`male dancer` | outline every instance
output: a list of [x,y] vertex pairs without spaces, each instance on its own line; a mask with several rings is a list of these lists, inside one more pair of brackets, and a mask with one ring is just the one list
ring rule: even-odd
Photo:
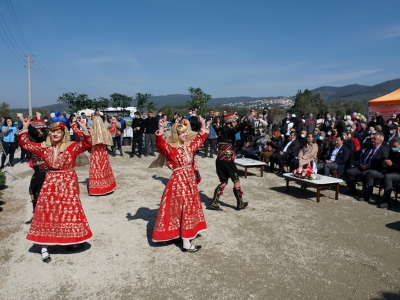
[[[35,154],[31,154],[31,161],[30,166],[34,169],[34,173],[31,178],[29,189],[29,193],[31,197],[31,200],[34,213],[39,194],[43,184],[48,169],[46,165],[41,157]],[[28,130],[30,140],[39,143],[46,141],[48,129],[45,122],[39,118],[42,116],[39,112],[36,112],[36,119],[32,120]],[[23,118],[22,114],[17,114],[18,118],[23,122]],[[33,221],[31,219],[25,223],[29,224]]]
[[[241,189],[237,168],[234,162],[236,156],[235,145],[235,134],[243,130],[248,125],[248,119],[244,117],[240,124],[237,124],[237,116],[233,114],[226,114],[224,117],[224,126],[218,128],[218,126],[213,124],[216,129],[218,141],[218,153],[216,161],[216,171],[220,181],[220,183],[216,188],[214,194],[213,201],[209,208],[219,211],[223,210],[219,207],[219,201],[220,195],[223,195],[224,189],[228,183],[229,177],[234,184],[233,192],[237,200],[237,210],[241,210],[247,207],[248,203],[243,201],[242,197],[243,193]],[[253,117],[255,113],[252,113],[249,118]]]

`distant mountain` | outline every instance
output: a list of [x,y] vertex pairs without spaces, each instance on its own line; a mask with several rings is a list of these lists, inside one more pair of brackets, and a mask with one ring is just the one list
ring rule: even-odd
[[[311,90],[311,92],[315,93],[319,92],[327,103],[333,103],[338,100],[349,101],[356,101],[366,105],[369,100],[382,96],[400,88],[400,78],[381,83],[376,85],[370,86],[354,84],[341,87],[324,86]],[[173,94],[171,95],[154,96],[149,99],[158,107],[167,106],[179,106],[186,105],[191,99],[190,94]],[[242,96],[236,97],[213,98],[207,103],[208,107],[217,106],[225,104],[245,103],[263,99],[268,100],[283,98],[290,98],[294,99],[295,96],[287,97],[279,96],[273,97],[269,96],[263,97],[253,97]],[[50,112],[57,110],[64,111],[68,111],[67,105],[60,103],[59,103],[41,107],[46,109]],[[27,108],[23,108],[19,109],[12,109],[12,112],[17,111],[27,111]],[[133,101],[130,106],[135,106],[137,101]]]
[[396,79],[388,81],[376,85],[370,86],[359,85],[355,84],[342,87],[332,87],[326,86],[311,90],[314,93],[320,92],[322,96],[326,102],[331,103],[338,101],[336,100],[352,101],[356,101],[365,104],[370,100],[384,95],[389,93],[395,90],[400,88],[400,79]]

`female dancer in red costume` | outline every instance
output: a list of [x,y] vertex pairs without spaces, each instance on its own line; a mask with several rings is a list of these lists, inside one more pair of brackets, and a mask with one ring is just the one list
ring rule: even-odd
[[[116,181],[109,161],[107,149],[107,145],[113,146],[113,141],[109,130],[105,126],[103,120],[98,116],[94,116],[92,120],[92,126],[89,130],[92,138],[92,146],[90,154],[89,182],[88,191],[89,195],[96,196],[108,194],[114,191],[116,187]],[[75,122],[71,126],[78,137],[83,137],[84,133],[78,129],[78,128]]]
[[169,136],[165,140],[164,133],[165,121],[159,120],[159,129],[156,133],[156,145],[161,154],[158,160],[159,165],[163,166],[162,159],[162,155],[166,157],[167,161],[167,166],[174,172],[166,185],[162,196],[159,210],[153,231],[152,240],[158,242],[171,240],[182,237],[183,241],[183,252],[196,252],[202,247],[192,245],[190,240],[195,238],[199,233],[207,228],[204,216],[196,179],[194,167],[194,154],[204,142],[208,135],[208,129],[206,129],[204,118],[199,118],[202,125],[201,131],[197,132],[192,131],[188,120],[184,120],[173,125]]
[[77,175],[74,169],[76,156],[90,148],[92,144],[90,135],[83,120],[78,121],[84,134],[83,138],[81,142],[72,142],[69,140],[70,136],[65,124],[58,122],[52,124],[46,141],[42,143],[29,142],[28,131],[28,127],[32,118],[28,117],[23,123],[23,130],[18,133],[19,141],[22,148],[43,158],[48,167],[48,171],[40,193],[38,199],[30,228],[26,238],[30,241],[42,245],[41,253],[43,262],[47,262],[51,261],[47,248],[48,245],[73,245],[74,248],[88,240],[93,236],[82,207],[79,195],[79,188]]

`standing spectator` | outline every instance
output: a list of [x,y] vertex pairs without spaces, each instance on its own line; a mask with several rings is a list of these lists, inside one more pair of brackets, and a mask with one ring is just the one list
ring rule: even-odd
[[196,132],[198,131],[200,127],[199,128],[199,123],[196,109],[192,109],[192,113],[190,118],[188,119],[190,123],[191,127],[192,130]]
[[216,151],[217,135],[215,130],[213,126],[212,125],[212,119],[211,117],[207,117],[206,125],[209,131],[209,134],[207,138],[204,143],[204,149],[205,153],[204,157],[207,157],[208,155],[208,151],[210,151],[210,158],[213,158],[213,155]]
[[162,120],[163,112],[162,110],[159,110],[157,116],[155,118],[157,121],[158,122],[161,118]]
[[92,123],[91,119],[87,117],[85,112],[82,112],[81,115],[81,119],[82,119],[86,122],[86,126],[88,130],[89,129],[92,127]]
[[[150,154],[151,156],[155,156],[155,134],[158,129],[158,122],[153,116],[153,112],[149,110],[148,115],[148,116],[145,120],[145,132],[144,130],[145,136],[145,156],[146,156]],[[149,146],[150,144],[151,151],[149,154]]]
[[334,127],[334,120],[332,118],[330,113],[327,113],[326,117],[322,126],[321,130],[325,132],[329,132],[328,131],[333,129]]
[[132,149],[131,153],[130,158],[133,158],[135,154],[136,144],[138,144],[138,157],[141,158],[143,145],[143,136],[145,128],[145,120],[140,117],[140,114],[137,110],[134,114],[135,118],[132,121],[133,136],[132,143]]
[[308,134],[311,133],[313,133],[315,129],[317,126],[317,122],[314,118],[312,113],[310,113],[307,118],[305,123],[305,127]]
[[124,132],[126,128],[127,125],[126,124],[125,120],[123,118],[122,114],[118,114],[117,119],[117,120],[121,125],[120,132],[121,130],[120,140],[121,146],[122,144],[123,138],[124,136]]
[[269,113],[268,108],[264,107],[263,111],[262,115],[263,113],[263,120],[265,120],[268,124],[267,126],[268,134],[270,133],[271,127],[273,123],[273,119],[271,115]]
[[4,119],[4,124],[2,127],[2,132],[4,135],[2,142],[3,152],[1,160],[1,169],[5,168],[5,163],[7,155],[9,155],[9,162],[10,166],[14,166],[13,162],[14,158],[14,154],[16,150],[18,145],[15,134],[18,130],[14,125],[13,127],[13,123],[12,118],[8,117]]
[[118,122],[116,117],[114,116],[112,116],[110,126],[110,130],[109,128],[113,141],[112,152],[113,156],[116,156],[116,148],[118,148],[120,152],[120,156],[124,156],[123,155],[120,138],[121,133],[120,128],[121,130],[121,124]]
[[181,115],[177,112],[175,112],[174,115],[173,119],[171,121],[172,125],[177,122],[181,119],[180,116]]

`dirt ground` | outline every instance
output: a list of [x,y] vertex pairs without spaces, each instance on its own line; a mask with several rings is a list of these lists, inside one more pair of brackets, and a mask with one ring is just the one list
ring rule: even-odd
[[[109,157],[117,180],[117,189],[113,194],[100,197],[89,197],[86,189],[88,166],[77,167],[83,206],[94,235],[84,249],[72,253],[60,246],[48,247],[53,260],[47,265],[40,260],[40,248],[25,240],[29,226],[24,224],[31,216],[28,187],[32,173],[27,164],[15,164],[15,180],[7,172],[7,187],[0,205],[0,299],[258,299],[400,299],[400,203],[392,209],[379,209],[372,203],[358,202],[354,198],[340,194],[338,201],[334,200],[334,190],[322,190],[321,203],[316,203],[316,189],[303,190],[293,182],[287,194],[284,179],[266,171],[263,178],[255,169],[251,170],[247,178],[241,177],[245,200],[249,202],[249,208],[242,211],[234,210],[235,202],[231,182],[222,197],[223,212],[204,210],[208,229],[192,243],[204,246],[198,253],[190,254],[182,253],[179,245],[172,243],[152,243],[151,234],[164,186],[172,172],[167,168],[147,169],[154,157],[129,158],[129,147],[124,147],[125,156]],[[204,207],[210,202],[217,182],[214,159],[201,157],[202,151],[197,159],[203,180],[199,187]],[[341,192],[347,190],[343,184]]]

